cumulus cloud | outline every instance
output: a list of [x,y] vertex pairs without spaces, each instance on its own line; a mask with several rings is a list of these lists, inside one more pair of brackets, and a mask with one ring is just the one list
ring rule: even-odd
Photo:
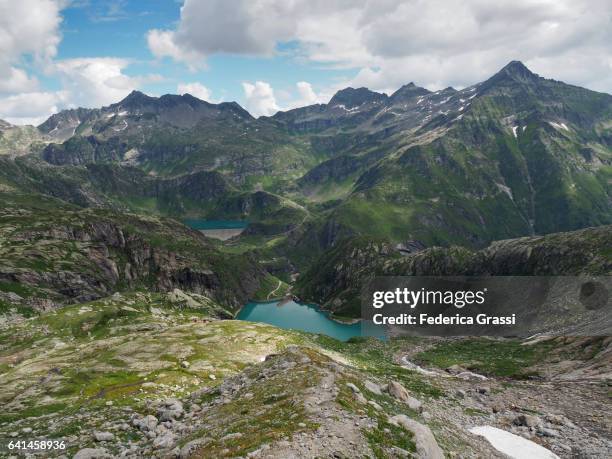
[[47,118],[58,111],[60,106],[65,104],[67,97],[66,92],[29,92],[8,96],[0,99],[0,112],[9,116],[4,116],[5,120],[13,124],[23,125],[28,124],[37,125],[41,123]]
[[296,84],[297,97],[290,99],[286,106],[287,109],[295,108],[319,103],[323,103],[330,99],[330,95],[326,94],[316,93],[311,84],[305,81],[301,81]]
[[[18,1],[0,0],[0,116],[17,124],[38,123],[51,114],[68,107],[78,106],[93,107],[110,104],[124,97],[131,91],[150,81],[158,81],[160,76],[148,75],[136,77],[129,76],[124,72],[130,62],[125,59],[103,57],[56,60],[57,48],[62,38],[60,28],[62,20],[61,10],[70,3],[65,0],[22,0]],[[37,78],[27,72],[35,70],[48,76],[59,78],[63,89],[56,91],[43,91]],[[109,7],[109,12],[116,15],[117,11],[114,7]]]
[[32,91],[37,89],[39,84],[38,80],[34,77],[29,76],[24,70],[11,66],[6,66],[4,67],[0,65],[0,94],[7,94],[25,91]]
[[223,0],[209,0],[205,2],[186,0],[181,8],[181,17],[178,27],[174,30],[152,30],[147,33],[147,40],[151,51],[157,58],[168,57],[184,62],[193,67],[202,66],[205,56],[215,53],[247,54],[256,55],[271,55],[278,41],[291,38],[292,21],[287,21],[293,14],[294,7],[292,3],[273,0],[237,0],[230,2]]
[[131,91],[150,81],[158,81],[161,77],[154,75],[134,77],[129,76],[124,73],[125,68],[129,65],[129,61],[124,59],[100,57],[102,58],[79,58],[54,61],[46,67],[47,74],[59,77],[63,88],[55,92],[32,91],[13,94],[0,99],[0,113],[7,121],[17,124],[24,124],[39,123],[52,114],[64,108],[77,107],[98,107],[114,103],[128,95]]
[[185,63],[192,70],[205,67],[204,55],[196,50],[189,49],[188,47],[180,46],[175,42],[175,32],[154,29],[147,32],[147,41],[149,49],[157,58],[170,57],[176,61]]
[[24,54],[30,54],[39,59],[49,59],[56,55],[58,45],[61,39],[59,28],[61,21],[60,9],[61,5],[60,1],[50,0],[21,0],[17,2],[8,0],[0,0],[0,51],[0,62],[4,64],[18,59]]
[[24,68],[27,61],[33,61],[35,65],[46,66],[56,55],[57,47],[61,40],[60,26],[61,20],[60,10],[62,5],[60,1],[50,0],[22,0],[15,2],[8,0],[0,0],[0,114],[9,121],[21,124],[36,122],[56,109],[63,96],[58,93],[39,91],[39,80],[27,72]]
[[211,102],[211,93],[209,89],[205,86],[198,82],[194,82],[192,83],[182,83],[178,84],[177,89],[178,94],[190,94],[202,100],[206,101]]
[[168,56],[192,65],[215,53],[226,53],[271,56],[281,43],[296,43],[298,56],[314,62],[357,70],[355,79],[347,83],[366,85],[378,90],[393,90],[410,80],[427,87],[464,86],[486,78],[511,60],[521,59],[537,73],[612,93],[611,63],[612,59],[612,3],[608,0],[425,0],[286,0],[239,0],[229,3],[222,0],[207,1],[185,0],[176,29],[149,32],[149,46],[157,57]]
[[279,109],[273,89],[269,83],[261,81],[256,81],[254,84],[249,82],[243,82],[242,84],[244,92],[247,110],[254,116],[258,117],[262,115],[269,116],[275,114]]
[[22,0],[15,2],[8,0],[0,0],[0,94],[11,94],[16,92],[31,91],[38,87],[37,79],[28,75],[25,70],[21,68],[23,56],[30,56],[38,63],[47,62],[57,54],[57,47],[61,39],[59,28],[61,21],[60,9],[61,5],[59,1],[49,0]]
[[135,77],[128,76],[123,72],[129,64],[129,60],[107,57],[98,58],[79,58],[62,60],[55,63],[53,71],[59,75],[65,89],[69,94],[69,101],[72,106],[97,107],[116,102],[126,96],[133,90],[150,81],[159,81],[161,77],[154,75]]

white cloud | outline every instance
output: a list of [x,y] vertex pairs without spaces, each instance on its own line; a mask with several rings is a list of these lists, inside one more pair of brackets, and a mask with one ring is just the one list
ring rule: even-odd
[[[60,26],[62,21],[61,10],[70,3],[65,0],[0,0],[0,116],[12,122],[23,123],[38,122],[61,109],[74,106],[96,107],[116,102],[146,82],[160,80],[156,75],[133,77],[126,74],[125,69],[129,64],[129,60],[103,57],[56,60],[57,48],[61,40]],[[60,78],[62,89],[54,92],[42,91],[38,80],[25,69],[41,71],[46,75]],[[109,13],[117,11],[111,7]]]
[[19,124],[36,123],[52,113],[65,96],[63,93],[43,92],[39,90],[39,82],[22,67],[31,59],[35,65],[46,67],[56,55],[61,36],[59,28],[62,20],[60,13],[62,3],[58,0],[22,0],[18,1],[0,0],[0,115],[8,121]]
[[296,88],[298,97],[291,100],[286,104],[288,109],[301,107],[314,104],[327,102],[331,96],[327,94],[325,95],[321,94],[317,94],[314,90],[311,84],[305,81],[301,81],[296,84]]
[[125,74],[124,70],[129,64],[129,60],[109,57],[101,57],[97,58],[80,58],[57,61],[54,66],[53,71],[59,75],[64,87],[70,93],[69,102],[73,106],[97,107],[114,103],[128,95],[132,90],[136,89],[146,82],[159,80],[161,77],[154,75],[139,77],[132,77]]
[[175,32],[154,29],[147,32],[147,41],[149,49],[157,58],[170,57],[176,61],[186,63],[191,70],[205,67],[204,55],[198,51],[179,46],[175,42]]
[[0,112],[9,116],[4,116],[5,120],[13,124],[30,124],[37,125],[43,122],[47,118],[58,111],[60,106],[64,104],[67,94],[63,92],[30,92],[0,98]]
[[4,119],[17,124],[40,122],[50,115],[62,109],[72,107],[99,107],[116,102],[128,95],[131,91],[150,81],[158,81],[161,77],[154,75],[135,77],[128,76],[124,72],[125,68],[129,65],[129,61],[121,58],[80,58],[55,61],[50,63],[47,68],[47,74],[58,76],[62,84],[62,89],[55,92],[34,91],[17,93],[0,99],[0,113]]
[[256,81],[254,84],[247,82],[242,83],[246,101],[246,108],[253,116],[257,117],[262,115],[269,116],[274,114],[279,110],[274,93],[274,91],[269,83],[261,81]]
[[204,101],[211,102],[211,91],[205,86],[198,82],[194,82],[192,83],[182,83],[178,84],[177,89],[178,94],[190,94]]
[[201,66],[206,56],[215,53],[262,55],[271,55],[274,51],[277,41],[291,38],[294,3],[272,0],[237,0],[230,2],[223,0],[209,0],[205,2],[194,0],[186,0],[181,8],[181,19],[176,30],[150,30],[146,36],[150,50],[157,58],[170,57],[178,61],[184,62],[193,67]]
[[61,39],[59,27],[61,23],[60,9],[61,5],[60,1],[50,0],[22,0],[18,1],[0,0],[0,94],[9,94],[35,90],[38,86],[38,81],[26,73],[22,66],[23,56],[32,56],[37,63],[47,62],[56,55],[58,45]]
[[38,88],[38,80],[35,78],[28,75],[24,70],[11,66],[6,66],[4,67],[0,65],[0,94],[7,94],[25,91],[32,91]]
[[305,105],[309,105],[317,103],[319,101],[317,95],[314,91],[311,84],[305,81],[301,81],[296,84],[300,97],[298,103]]
[[46,59],[53,58],[56,54],[58,45],[61,39],[59,28],[61,21],[60,10],[61,2],[53,0],[22,0],[18,1],[0,0],[0,60],[4,63],[13,61],[24,54],[30,54],[39,59]]
[[154,32],[155,41],[166,44],[149,47],[156,56],[167,56],[193,65],[214,53],[226,53],[271,56],[280,43],[296,43],[299,57],[326,65],[357,69],[357,76],[350,84],[366,84],[376,90],[393,90],[410,80],[427,87],[464,86],[485,79],[511,60],[520,59],[538,73],[612,93],[610,65],[612,58],[612,2],[607,0],[419,0],[237,0],[233,2],[185,0],[176,29]]

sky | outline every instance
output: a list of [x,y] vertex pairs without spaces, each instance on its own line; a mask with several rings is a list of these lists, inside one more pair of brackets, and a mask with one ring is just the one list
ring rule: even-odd
[[511,60],[520,60],[540,75],[612,94],[612,0],[371,0],[17,0],[0,0],[0,118],[15,124],[38,124],[59,110],[76,107],[98,107],[117,102],[135,89],[157,96],[167,93],[189,93],[209,102],[236,101],[257,117],[305,105],[327,102],[336,91],[350,85],[390,93],[409,81],[432,90],[450,86],[461,88],[488,78]]

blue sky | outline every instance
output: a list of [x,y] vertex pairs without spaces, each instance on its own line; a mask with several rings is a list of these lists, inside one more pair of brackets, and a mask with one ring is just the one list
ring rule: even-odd
[[112,1],[94,1],[77,3],[63,11],[62,32],[63,38],[58,50],[57,59],[79,58],[86,56],[110,56],[128,59],[131,63],[124,70],[125,74],[135,77],[146,74],[157,74],[163,78],[159,81],[145,83],[139,89],[147,93],[157,95],[177,92],[177,86],[182,83],[200,83],[209,89],[213,100],[235,100],[244,104],[245,98],[242,83],[246,81],[266,81],[282,95],[284,91],[291,93],[295,91],[295,84],[300,81],[308,81],[315,88],[325,89],[341,81],[348,81],[356,69],[333,69],[311,65],[292,54],[290,46],[285,43],[278,43],[276,55],[267,57],[220,54],[206,57],[206,68],[191,69],[183,63],[178,63],[169,58],[156,59],[147,46],[147,32],[152,29],[171,29],[180,19],[180,2],[168,0],[151,0],[144,2]]
[[460,88],[486,79],[511,60],[519,59],[538,74],[601,91],[612,93],[612,3],[608,0],[500,0],[493,2],[478,0],[144,0],[0,0],[0,117],[16,124],[38,123],[58,110],[77,106],[96,107],[118,101],[135,88],[152,95],[187,92],[211,102],[236,100],[256,116],[307,104],[327,102],[334,92],[346,86],[365,87],[389,93],[410,81],[433,90],[451,86]]

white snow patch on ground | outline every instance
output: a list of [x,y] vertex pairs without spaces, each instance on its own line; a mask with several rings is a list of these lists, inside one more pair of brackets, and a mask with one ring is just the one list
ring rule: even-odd
[[559,129],[563,129],[567,131],[569,131],[569,129],[565,123],[559,123],[561,124],[554,122],[549,122],[549,124],[555,128]]
[[501,191],[507,194],[510,199],[513,200],[513,196],[512,191],[509,187],[505,185],[500,183],[496,183],[496,185],[500,190]]
[[472,434],[482,436],[497,450],[513,459],[559,459],[559,457],[547,449],[529,440],[501,429],[490,426],[476,426],[469,430]]
[[347,112],[351,112],[358,111],[362,105],[348,109],[344,104],[339,104],[334,106],[342,109]]
[[117,132],[125,130],[128,126],[128,123],[124,120],[121,121],[124,123],[122,127],[113,127],[113,130]]
[[[424,375],[431,376],[440,376],[440,374],[434,371],[428,370],[421,367],[415,364],[409,360],[407,356],[402,356],[400,360],[401,362],[401,366],[408,369],[412,370]],[[442,375],[446,377],[448,375]]]

